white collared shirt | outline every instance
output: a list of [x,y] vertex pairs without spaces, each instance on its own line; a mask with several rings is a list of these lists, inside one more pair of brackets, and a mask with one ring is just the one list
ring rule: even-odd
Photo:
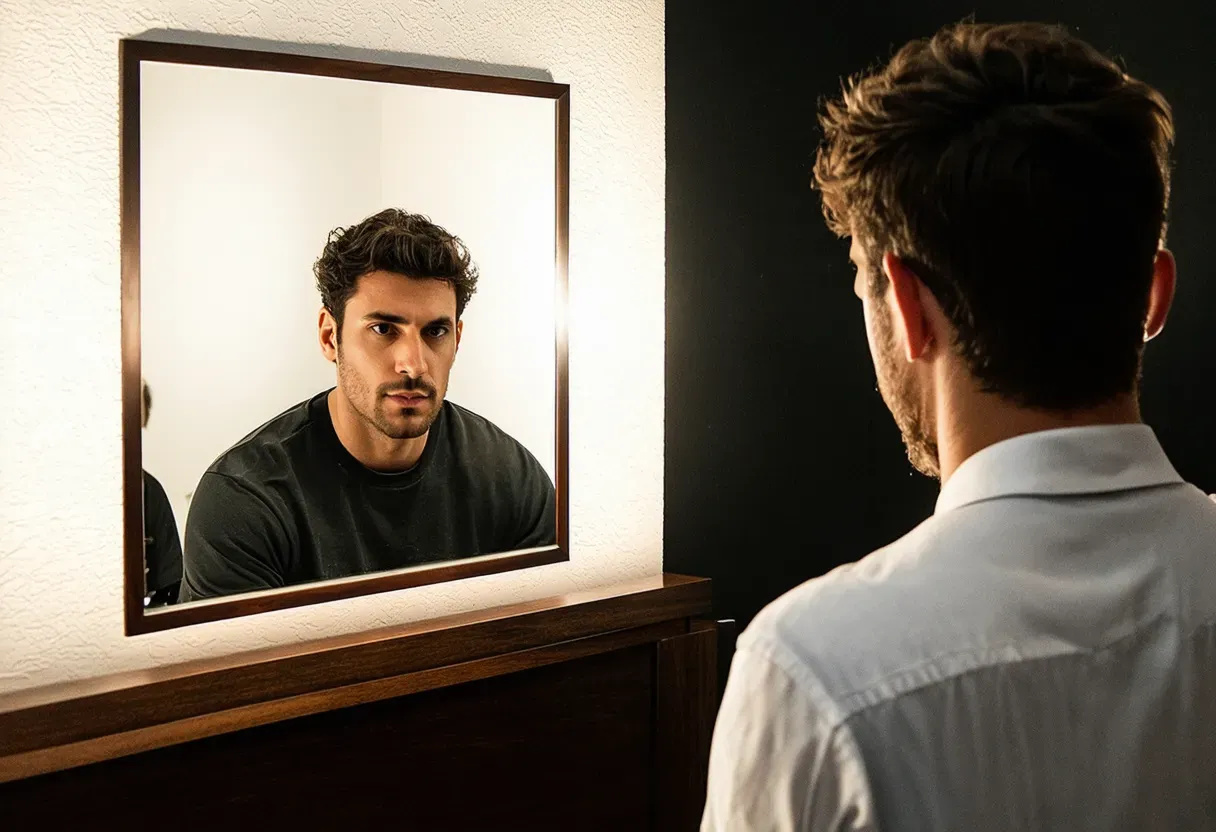
[[703,832],[814,830],[1216,830],[1216,503],[1180,479],[1147,425],[1059,429],[1022,436],[989,447],[966,460],[944,485],[934,515],[898,542],[797,588],[767,607],[741,635],[713,739]]

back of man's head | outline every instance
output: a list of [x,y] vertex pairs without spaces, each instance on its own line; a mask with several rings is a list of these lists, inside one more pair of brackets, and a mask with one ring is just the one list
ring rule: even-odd
[[[1117,64],[1061,27],[1030,23],[995,25],[963,23],[902,47],[885,68],[849,81],[840,100],[827,104],[822,120],[825,136],[814,172],[829,224],[838,234],[854,236],[876,264],[888,250],[900,256],[932,292],[956,331],[955,349],[983,389],[1022,406],[1052,410],[1079,410],[1135,390],[1139,376],[1154,258],[1164,238],[1173,127],[1169,105],[1159,92],[1126,74]],[[884,289],[886,279],[877,267],[871,273],[871,293]]]

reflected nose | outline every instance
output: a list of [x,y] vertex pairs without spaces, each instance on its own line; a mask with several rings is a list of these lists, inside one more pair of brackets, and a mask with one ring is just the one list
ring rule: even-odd
[[398,339],[394,356],[396,373],[416,379],[422,378],[429,370],[426,358],[424,345],[419,333],[415,332],[410,333]]

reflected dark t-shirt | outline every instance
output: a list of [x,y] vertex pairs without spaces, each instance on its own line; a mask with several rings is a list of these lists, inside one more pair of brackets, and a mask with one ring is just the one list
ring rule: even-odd
[[[152,596],[157,603],[171,602],[178,594],[177,585],[182,576],[182,548],[178,530],[170,502],[162,485],[152,474],[143,470],[143,480],[145,541],[145,596]],[[170,591],[173,597],[165,597]]]
[[447,401],[431,427],[422,457],[408,472],[385,474],[371,471],[351,456],[335,434],[325,392],[279,415],[223,454],[203,475],[193,497],[186,525],[184,571],[179,600],[185,601],[376,572],[479,555],[555,544],[555,490],[548,475],[528,449],[486,419]]

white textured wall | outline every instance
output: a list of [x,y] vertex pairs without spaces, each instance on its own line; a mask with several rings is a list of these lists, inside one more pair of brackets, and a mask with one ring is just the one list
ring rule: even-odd
[[[47,3],[42,0],[0,0],[0,328],[7,341],[0,358],[0,691],[274,645],[537,597],[660,572],[662,515],[664,126],[663,5],[661,0],[411,0],[316,0],[291,4],[240,0],[93,0]],[[171,29],[396,51],[543,69],[572,86],[571,280],[570,284],[572,563],[126,638],[122,635],[117,72],[117,40],[150,29]]]

